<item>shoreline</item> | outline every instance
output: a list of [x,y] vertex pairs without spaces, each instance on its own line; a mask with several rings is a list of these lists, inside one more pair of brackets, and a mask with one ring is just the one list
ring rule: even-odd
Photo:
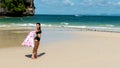
[[[0,41],[1,45],[0,43],[0,48],[5,48],[14,47],[18,47],[23,46],[21,44],[24,40],[28,34],[29,32],[35,30],[32,28],[26,27],[22,28],[24,27],[20,28],[22,27],[11,27],[13,28],[9,27],[11,28],[0,28]],[[71,33],[70,35],[68,31],[65,31],[57,30],[53,28],[51,29],[47,28],[43,28],[42,31],[43,31],[42,34],[42,39],[41,40],[42,44],[44,44],[53,42],[57,42],[67,40],[67,38],[71,38]],[[66,38],[65,35],[66,35],[68,34],[68,35]],[[57,37],[58,36],[62,36],[60,37],[57,38]],[[62,38],[63,35],[64,38]],[[56,38],[55,38],[52,37],[56,37]],[[52,39],[50,38],[54,38],[53,39]],[[48,39],[45,39],[46,38]]]
[[[114,29],[110,28],[106,29],[108,28],[104,29],[103,27],[102,29],[98,28],[87,28],[73,27],[59,27],[53,26],[55,27],[47,26],[42,26],[43,29],[49,29],[47,30],[51,29],[56,30],[60,31],[58,30],[63,31],[89,31],[102,32],[109,32],[116,33],[120,33],[120,28],[112,28]],[[0,27],[0,30],[34,30],[35,26],[11,26],[9,27]],[[115,29],[116,29],[116,30],[115,31]]]
[[[71,35],[74,35],[72,34],[77,32],[80,33],[86,33],[95,35],[93,34],[97,33],[103,34],[107,35],[105,34],[117,35],[118,37],[119,32],[112,32],[98,31],[94,30],[82,29],[65,28],[55,28],[47,27],[43,27],[42,30],[43,31],[42,36],[42,41],[41,39],[42,44],[51,43],[62,41],[65,41],[71,39],[76,39],[76,37]],[[21,44],[26,37],[29,32],[35,29],[32,28],[34,27],[12,27],[12,28],[10,27],[8,28],[0,28],[0,44],[1,42],[0,48],[14,47],[18,47],[22,45]]]

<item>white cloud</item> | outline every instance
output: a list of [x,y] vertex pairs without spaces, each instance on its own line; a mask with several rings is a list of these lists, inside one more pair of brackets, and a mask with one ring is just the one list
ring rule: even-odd
[[120,5],[120,2],[117,3]]
[[61,1],[57,0],[39,0],[43,3],[48,4],[57,4]]
[[120,1],[118,2],[119,1],[106,0],[81,0],[80,2],[79,0],[79,5],[86,6],[117,6],[115,5],[119,6],[118,5],[120,6]]
[[51,6],[52,5],[57,6],[61,6],[62,4],[62,6],[66,5],[71,6],[77,5],[82,6],[88,6],[97,7],[95,6],[102,7],[111,7],[112,5],[112,7],[116,6],[119,7],[120,5],[120,1],[106,0],[39,0],[43,3]]
[[83,0],[79,2],[80,5],[87,6],[106,6],[108,1],[104,0]]
[[40,0],[43,2],[48,2],[50,0]]
[[74,6],[74,3],[70,0],[64,0],[63,3],[67,5]]
[[119,2],[115,2],[114,5],[120,6],[120,0]]

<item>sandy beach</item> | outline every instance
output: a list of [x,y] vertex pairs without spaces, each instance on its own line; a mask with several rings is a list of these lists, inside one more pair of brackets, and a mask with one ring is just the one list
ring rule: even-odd
[[120,33],[106,32],[87,31],[80,31],[62,30],[64,29],[58,30],[54,29],[44,28],[43,31],[42,36],[41,43],[39,47],[38,56],[39,56],[37,59],[33,60],[30,58],[32,50],[32,48],[27,47],[23,47],[21,44],[24,39],[28,33],[28,32],[32,30],[33,29],[0,29],[0,67],[5,68],[120,68],[120,64],[119,66],[120,60]]

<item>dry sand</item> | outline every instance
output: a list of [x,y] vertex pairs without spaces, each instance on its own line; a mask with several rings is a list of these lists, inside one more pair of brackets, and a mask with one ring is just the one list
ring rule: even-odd
[[[6,33],[3,31],[1,31],[0,34],[0,42],[0,46],[5,45],[18,45],[14,47],[10,47],[6,48],[6,47],[0,49],[0,67],[3,68],[120,68],[120,34],[118,33],[97,32],[88,31],[58,31],[58,35],[60,33],[58,36],[58,40],[60,38],[61,40],[62,33],[65,35],[66,39],[64,40],[53,42],[54,41],[47,43],[41,41],[41,45],[40,45],[38,53],[39,57],[37,59],[33,60],[30,58],[32,50],[32,48],[24,47],[23,48],[20,44],[21,42],[24,38],[27,33],[21,33],[19,32],[14,35],[15,36],[19,38],[14,41],[15,44],[13,44],[13,33],[12,35],[8,35],[12,38],[8,41],[7,37],[4,38],[4,36],[7,36],[3,34]],[[52,37],[46,37],[46,41],[48,38],[53,39],[54,39],[54,35]],[[53,35],[49,33],[47,33],[46,32],[46,36],[49,35]],[[7,42],[1,41],[1,40],[5,39],[3,40],[7,39]],[[71,38],[67,38],[68,35],[68,33]],[[4,33],[1,33],[2,32],[4,32]],[[55,32],[50,32],[53,33]]]

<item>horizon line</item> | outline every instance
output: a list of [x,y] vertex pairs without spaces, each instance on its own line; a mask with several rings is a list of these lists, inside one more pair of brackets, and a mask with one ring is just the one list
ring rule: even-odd
[[69,15],[82,16],[120,16],[120,14],[33,14],[36,15]]

